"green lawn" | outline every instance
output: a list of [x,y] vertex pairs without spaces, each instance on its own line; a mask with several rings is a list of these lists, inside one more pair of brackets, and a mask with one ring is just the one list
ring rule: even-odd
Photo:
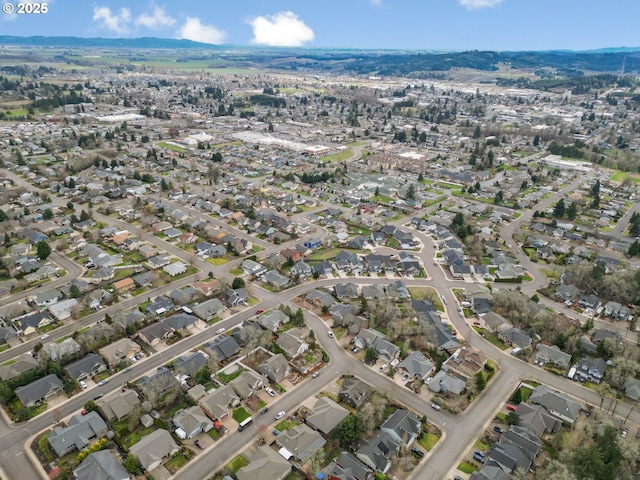
[[353,155],[353,151],[350,149],[348,149],[343,151],[330,155],[319,158],[320,162],[341,162],[350,159]]
[[156,429],[153,427],[147,427],[149,428],[140,429],[133,432],[125,436],[122,443],[128,448],[129,448],[139,441],[142,437],[151,433]]
[[238,455],[233,459],[226,465],[225,465],[224,469],[230,471],[235,475],[239,469],[249,464],[249,461],[246,459],[241,455]]
[[171,473],[175,473],[187,463],[187,460],[181,452],[177,452],[165,465],[165,466]]
[[243,274],[243,270],[239,267],[238,267],[231,269],[227,272],[235,276],[238,276]]
[[436,444],[439,441],[440,437],[433,433],[427,432],[422,437],[418,442],[420,446],[424,448],[426,451],[430,451]]
[[485,338],[491,343],[502,350],[506,350],[510,347],[506,344],[495,335],[479,327],[474,326],[473,328],[479,333],[484,335]]
[[243,407],[239,407],[233,411],[233,415],[232,416],[235,421],[239,423],[240,423],[245,420],[251,416],[249,412]]
[[238,368],[237,370],[230,374],[226,374],[222,372],[218,373],[218,378],[221,382],[226,383],[227,383],[236,378],[245,370],[241,368]]
[[292,428],[300,424],[301,423],[297,421],[281,420],[275,427],[276,429],[281,431],[281,432]]
[[475,464],[469,462],[463,461],[458,465],[457,469],[467,474],[470,474],[479,469],[478,468]]
[[183,148],[163,142],[160,142],[156,145],[159,147],[164,148],[180,153],[186,153],[188,149]]
[[208,258],[206,261],[212,265],[216,266],[218,265],[222,265],[228,262],[226,258],[222,257],[219,257],[215,258]]

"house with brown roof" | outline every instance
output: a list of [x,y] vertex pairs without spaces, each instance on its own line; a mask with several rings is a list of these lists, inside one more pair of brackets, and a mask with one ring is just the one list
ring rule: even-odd
[[134,280],[130,277],[114,282],[113,286],[119,294],[130,291],[135,289],[136,287]]
[[138,395],[136,391],[131,389],[124,389],[124,391],[119,389],[118,391],[108,394],[96,401],[96,405],[99,411],[108,422],[119,421],[129,416],[141,403]]
[[220,420],[228,416],[231,409],[240,405],[240,399],[230,385],[224,385],[200,399],[199,404],[205,413],[211,418],[216,420]]
[[109,364],[114,365],[120,361],[136,355],[142,351],[140,345],[125,337],[98,350],[100,354]]

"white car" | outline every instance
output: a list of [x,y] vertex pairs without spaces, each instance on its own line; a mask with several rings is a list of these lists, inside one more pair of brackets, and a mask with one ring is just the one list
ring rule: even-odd
[[49,338],[49,334],[45,334],[40,337],[42,339],[40,340],[44,340],[48,338]]
[[434,410],[439,411],[441,410],[441,407],[438,405],[434,403],[432,403],[431,406]]
[[105,379],[101,381],[97,384],[100,386],[102,386],[108,383],[109,381],[109,379]]
[[387,364],[383,364],[380,368],[380,372],[381,372],[385,371],[388,366]]
[[133,363],[136,363],[137,362],[137,358],[135,356],[131,356],[130,358],[129,356],[129,360]]
[[265,388],[266,392],[272,397],[274,397],[276,396],[276,392],[272,389],[270,387],[266,387],[268,388]]
[[334,335],[332,331],[328,331],[328,336],[331,338],[333,338]]
[[275,416],[275,420],[279,420],[285,416],[286,414],[286,412],[285,411],[281,411]]
[[221,334],[225,332],[225,328],[220,328],[216,330],[215,333],[219,335],[220,334]]
[[79,382],[80,386],[84,389],[86,389],[88,386],[84,380],[80,380]]

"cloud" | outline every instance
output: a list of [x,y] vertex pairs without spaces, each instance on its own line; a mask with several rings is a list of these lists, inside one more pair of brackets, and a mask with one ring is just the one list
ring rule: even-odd
[[299,19],[297,15],[290,11],[283,11],[274,15],[266,16],[259,16],[247,22],[252,26],[254,37],[251,41],[251,43],[272,46],[301,46],[305,43],[313,40],[315,35],[312,29]]
[[101,7],[98,6],[94,7],[93,20],[100,23],[100,26],[120,34],[128,33],[128,29],[127,25],[131,20],[131,11],[127,8],[121,8],[118,14],[113,14],[109,7]]
[[215,44],[223,43],[222,42],[226,35],[226,33],[213,26],[204,24],[201,22],[199,18],[191,17],[187,17],[185,22],[178,32],[178,38],[181,38],[204,43]]
[[382,6],[382,0],[369,0],[370,4],[374,6],[378,7]]
[[492,7],[497,5],[503,1],[501,0],[459,0],[460,4],[470,10],[481,8]]
[[174,18],[167,14],[163,8],[154,5],[151,14],[147,13],[143,13],[136,19],[135,24],[137,25],[141,25],[150,29],[156,29],[164,27],[172,27],[176,22]]

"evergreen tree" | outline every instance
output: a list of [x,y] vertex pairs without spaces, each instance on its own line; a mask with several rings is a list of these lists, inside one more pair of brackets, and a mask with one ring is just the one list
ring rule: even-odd
[[568,219],[574,221],[577,216],[577,206],[575,200],[574,202],[573,200],[567,209],[566,213]]
[[553,215],[556,217],[563,217],[565,213],[565,206],[564,199],[560,199],[555,206],[553,211]]

